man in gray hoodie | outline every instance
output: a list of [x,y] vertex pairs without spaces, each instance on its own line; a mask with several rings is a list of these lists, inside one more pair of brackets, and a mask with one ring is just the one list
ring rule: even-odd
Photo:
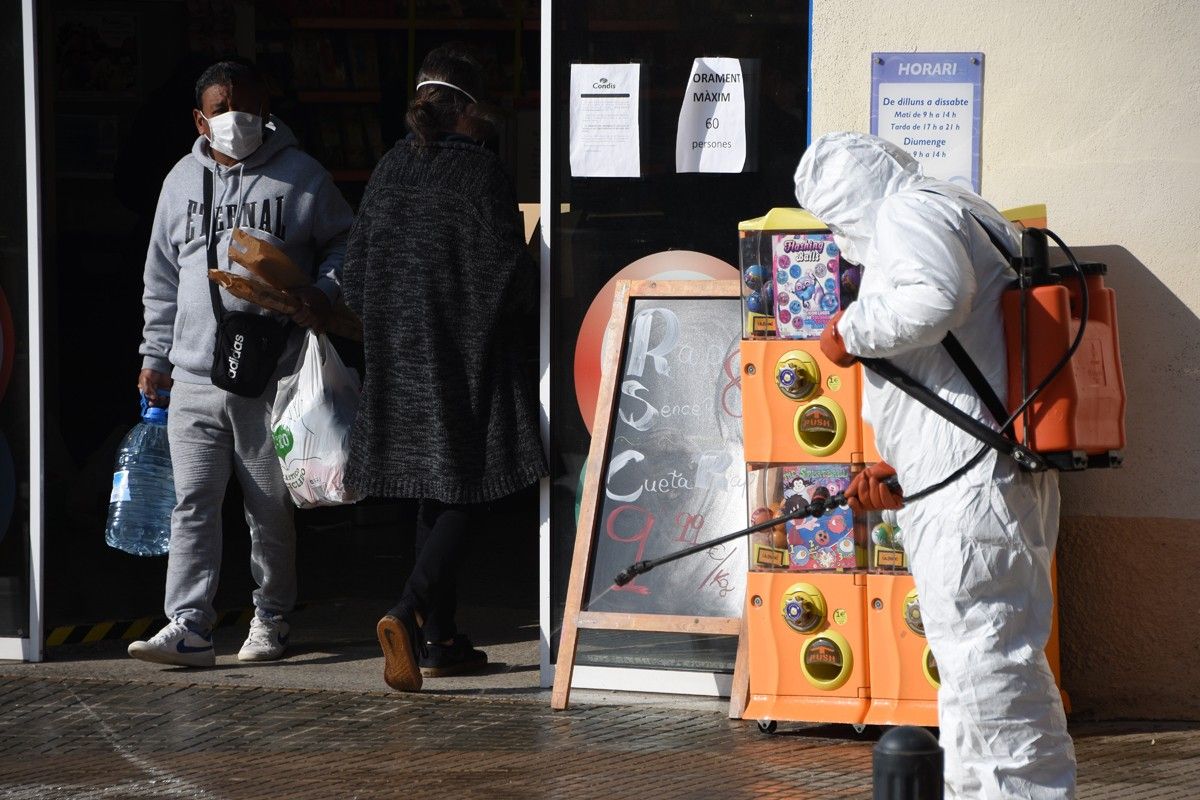
[[[169,623],[150,640],[131,643],[128,652],[134,658],[173,665],[212,666],[215,662],[211,631],[217,617],[213,606],[221,559],[221,506],[231,473],[236,475],[243,490],[251,541],[251,571],[259,588],[252,594],[256,613],[238,657],[242,661],[274,660],[283,654],[290,629],[286,620],[296,598],[294,512],[270,435],[270,415],[278,378],[292,371],[304,331],[295,325],[272,381],[258,398],[241,397],[214,386],[209,378],[218,324],[209,291],[207,239],[214,237],[218,268],[249,274],[227,257],[232,233],[236,228],[276,245],[314,278],[314,285],[293,292],[303,305],[292,322],[321,329],[340,294],[340,271],[352,212],[325,168],[299,148],[292,132],[269,112],[269,98],[263,79],[248,63],[220,62],[206,70],[196,84],[194,119],[200,137],[166,177],[159,198],[145,267],[143,365],[137,385],[151,405],[170,406],[168,429],[176,491],[164,605]],[[221,291],[224,310],[271,314]],[[206,180],[212,185],[210,205],[204,201]]]

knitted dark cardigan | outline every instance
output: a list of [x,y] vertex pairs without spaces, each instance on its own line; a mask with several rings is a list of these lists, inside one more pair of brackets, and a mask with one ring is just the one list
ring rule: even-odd
[[479,146],[453,140],[419,144],[403,139],[376,165],[349,236],[342,275],[345,300],[363,319],[366,371],[360,408],[352,430],[346,485],[374,497],[431,498],[450,503],[488,502],[511,493],[548,474],[539,431],[533,371],[528,368],[529,340],[522,333],[536,303],[536,268],[526,249],[515,197],[497,156]]

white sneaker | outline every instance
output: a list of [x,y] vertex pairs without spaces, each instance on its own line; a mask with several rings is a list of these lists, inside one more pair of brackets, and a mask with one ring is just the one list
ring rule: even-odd
[[169,623],[149,640],[132,642],[127,649],[129,656],[137,659],[154,663],[183,666],[202,667],[211,667],[215,665],[215,653],[210,633],[206,635],[195,632],[180,620],[176,620]]
[[290,626],[280,615],[265,619],[256,613],[251,622],[248,636],[237,656],[238,660],[244,662],[277,660],[283,655],[289,638]]

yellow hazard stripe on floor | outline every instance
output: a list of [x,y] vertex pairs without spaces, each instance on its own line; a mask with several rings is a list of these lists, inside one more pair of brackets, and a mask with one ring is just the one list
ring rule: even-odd
[[74,626],[64,626],[53,629],[46,640],[46,646],[55,646],[63,644],[74,629]]
[[116,624],[115,622],[105,622],[93,626],[86,634],[82,640],[83,643],[90,643],[103,640],[110,630],[112,630]]
[[151,625],[156,619],[152,617],[146,617],[135,621],[126,629],[125,634],[121,637],[123,640],[132,641],[140,638],[147,633]]
[[166,624],[165,618],[144,617],[133,621],[105,621],[87,625],[63,626],[54,628],[46,638],[46,647],[116,640],[132,641]]
[[[116,640],[125,641],[133,641],[153,634],[168,621],[163,617],[145,617],[130,621],[106,621],[83,625],[60,626],[52,629],[46,638],[45,645],[49,647],[72,644],[91,643]],[[234,626],[244,627],[248,626],[255,613],[255,608],[251,607],[242,609],[229,609],[218,613],[214,628]],[[301,603],[293,610],[298,611],[305,607]]]

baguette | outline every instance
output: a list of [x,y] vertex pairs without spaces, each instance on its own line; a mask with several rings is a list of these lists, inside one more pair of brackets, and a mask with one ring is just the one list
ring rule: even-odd
[[[299,310],[301,304],[294,297],[285,291],[258,280],[237,275],[225,270],[209,270],[209,278],[223,287],[232,295],[275,312],[291,316]],[[340,300],[335,304],[326,328],[327,333],[356,341],[362,341],[362,321]]]

